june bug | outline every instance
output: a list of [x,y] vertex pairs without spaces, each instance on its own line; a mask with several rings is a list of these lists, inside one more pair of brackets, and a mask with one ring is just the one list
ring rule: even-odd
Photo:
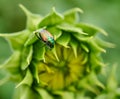
[[40,29],[42,30],[38,30],[34,32],[35,34],[38,38],[39,39],[46,44],[49,48],[53,48],[54,46],[54,42],[55,44],[54,38],[51,33],[44,29]]

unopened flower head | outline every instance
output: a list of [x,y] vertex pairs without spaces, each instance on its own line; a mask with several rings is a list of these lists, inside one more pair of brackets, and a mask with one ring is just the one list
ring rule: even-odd
[[[104,46],[113,46],[108,43],[103,41],[99,38],[97,34],[100,33],[107,35],[105,31],[97,27],[76,21],[76,15],[78,12],[80,13],[84,12],[81,9],[77,8],[72,9],[62,14],[56,12],[54,8],[52,10],[47,16],[43,17],[41,15],[33,14],[27,10],[24,6],[20,5],[23,10],[27,16],[26,28],[22,31],[16,33],[6,34],[0,34],[1,37],[5,37],[9,42],[12,49],[13,53],[9,59],[0,67],[6,70],[9,74],[9,80],[12,80],[18,83],[16,87],[19,89],[20,88],[28,93],[21,92],[21,99],[31,99],[27,97],[33,96],[31,97],[40,97],[36,99],[43,98],[41,99],[53,99],[52,96],[58,95],[63,97],[70,92],[70,94],[76,92],[75,94],[88,90],[96,94],[99,92],[99,88],[95,88],[97,87],[104,88],[103,84],[98,80],[96,75],[101,71],[101,69],[104,65],[103,61],[102,63],[101,53],[105,51]],[[60,94],[66,90],[67,94]],[[47,98],[43,96],[43,94],[47,95]],[[39,31],[43,29],[45,31]],[[74,98],[74,95],[70,96]],[[37,30],[37,35],[36,33]]]

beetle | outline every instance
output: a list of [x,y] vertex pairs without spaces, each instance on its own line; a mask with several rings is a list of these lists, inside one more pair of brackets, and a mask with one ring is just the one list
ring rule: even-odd
[[35,34],[38,38],[39,39],[43,42],[50,48],[52,49],[54,46],[54,42],[55,44],[54,38],[51,33],[44,29],[40,29],[42,30],[38,30],[34,32]]

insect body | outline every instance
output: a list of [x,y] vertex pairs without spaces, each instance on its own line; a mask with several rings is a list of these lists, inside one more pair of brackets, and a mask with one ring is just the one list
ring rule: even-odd
[[54,46],[54,42],[55,44],[54,40],[53,35],[52,37],[51,32],[50,34],[47,30],[43,29],[41,30],[39,30],[35,31],[36,36],[48,46],[49,48],[53,48]]

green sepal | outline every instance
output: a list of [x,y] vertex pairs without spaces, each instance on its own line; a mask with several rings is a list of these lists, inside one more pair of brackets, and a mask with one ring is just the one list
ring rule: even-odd
[[25,8],[21,3],[20,5],[19,5],[22,10],[23,10],[27,17],[27,19],[26,28],[32,31],[36,30],[39,22],[41,21],[42,17],[40,15],[31,13],[30,11]]
[[59,25],[56,27],[66,32],[70,32],[72,34],[77,33],[83,35],[88,35],[88,34],[82,31],[82,29],[69,24],[63,24]]
[[31,33],[27,30],[24,30],[19,32],[13,33],[9,34],[11,33],[7,34],[0,34],[0,37],[3,37],[7,39],[10,44],[12,49],[16,50],[20,50],[23,46],[25,42],[28,37],[28,35]]
[[75,34],[73,36],[78,39],[78,40],[83,42],[89,45],[89,49],[94,52],[98,53],[99,52],[106,52],[106,51],[103,46],[100,45],[97,41],[97,39],[92,36],[90,37],[81,37],[83,36],[80,37],[79,35]]
[[22,81],[15,87],[17,88],[22,85],[26,85],[31,86],[33,82],[33,78],[31,73],[29,69],[27,69],[26,72],[26,74]]
[[88,42],[90,46],[91,51],[96,52],[104,52],[105,54],[106,50],[104,48],[97,43],[97,39],[95,38],[93,38],[88,41]]
[[98,94],[99,92],[99,91],[96,87],[95,89],[95,85],[92,85],[95,83],[91,84],[91,82],[89,83],[88,84],[89,80],[87,76],[86,78],[85,78],[80,81],[79,80],[78,88],[81,88],[79,89],[83,88],[85,90],[93,92],[94,94]]
[[97,37],[95,41],[98,45],[104,48],[107,48],[105,47],[110,48],[115,48],[116,46],[116,45],[109,42],[107,42],[103,40],[101,40],[101,39]]
[[39,73],[38,69],[37,65],[39,65],[37,63],[33,61],[30,66],[30,68],[34,78],[35,78],[36,82],[39,83],[39,76],[38,73],[39,75],[38,71]]
[[87,96],[86,97],[86,93],[85,90],[79,90],[79,91],[75,93],[75,95],[76,99],[91,99],[91,97]]
[[28,67],[32,59],[33,51],[33,46],[32,45],[30,46],[24,47],[22,53],[21,58],[22,56],[21,61],[21,69],[24,70]]
[[105,34],[103,35],[107,36],[107,34],[104,30],[100,28],[89,24],[83,23],[79,23],[75,25],[78,27],[83,29],[82,30],[86,33],[88,33],[89,36],[92,36],[99,32],[100,33]]
[[95,68],[99,68],[99,72],[100,70],[99,66],[102,66],[103,67],[107,65],[103,63],[102,60],[101,56],[98,54],[96,54],[93,52],[94,53],[90,53],[89,57],[91,62],[90,62],[93,66],[92,67],[94,71]]
[[53,53],[56,58],[57,61],[59,61],[59,58],[57,54],[56,46],[54,46],[54,48],[52,50]]
[[[77,94],[71,91],[62,91],[64,90],[60,91],[62,90],[56,90],[58,91],[54,91],[53,93],[56,97],[54,98],[58,99],[56,98],[61,99],[75,99],[76,95]],[[77,99],[77,98],[76,97],[76,99]]]
[[75,39],[71,39],[70,44],[73,50],[75,57],[77,57],[78,44],[78,43]]
[[62,31],[59,29],[55,27],[48,27],[47,29],[53,36],[55,40],[59,38],[62,34]]
[[91,72],[89,76],[88,77],[89,81],[92,85],[96,85],[100,87],[101,88],[105,89],[105,87],[98,79],[95,73],[96,72]]
[[80,45],[83,50],[88,53],[89,53],[90,49],[88,47],[90,46],[86,43],[81,43]]
[[[47,51],[47,52],[45,56],[45,62],[50,63],[51,62],[55,64],[56,64],[57,61],[59,61],[59,57],[57,51],[57,49],[56,44],[53,49],[50,50],[50,49],[45,50]],[[46,68],[48,68],[47,65]],[[49,69],[46,70],[49,71]],[[51,71],[51,70],[50,69],[50,71]]]
[[88,91],[88,90],[92,92],[97,95],[101,92],[100,91],[97,87],[99,87],[103,89],[106,87],[98,80],[98,79],[95,73],[92,71],[92,72],[88,74],[90,75],[88,75],[81,80],[79,81],[78,88],[81,88],[79,89],[84,88],[84,90]]
[[96,99],[114,99],[114,98],[110,96],[106,96],[108,95],[104,93],[103,94],[97,95],[98,96],[94,98]]
[[33,58],[40,61],[40,60],[44,60],[45,48],[46,44],[45,46],[41,41],[36,42],[33,46],[33,50],[34,50],[33,54]]
[[63,99],[75,99],[74,93],[72,92],[67,91],[69,92],[66,91],[66,93],[64,90],[64,94],[63,92],[61,96],[62,98]]
[[38,26],[40,28],[41,27],[48,26],[52,26],[62,22],[64,18],[63,17],[63,16],[55,11],[55,8],[53,8],[51,12],[45,17],[41,20]]
[[65,47],[68,47],[68,43],[69,43],[71,36],[70,38],[70,34],[69,34],[65,32],[63,33],[62,34],[56,41],[57,43]]
[[90,99],[92,98],[88,96],[87,97],[85,92],[84,89],[81,93],[81,91],[76,94],[76,99]]
[[19,73],[20,71],[20,67],[19,69],[20,63],[20,57],[21,53],[18,51],[14,51],[13,53],[8,60],[3,63],[0,67],[1,68],[5,69],[6,70],[12,74],[13,75],[15,75]]
[[90,42],[88,41],[94,37],[92,36],[89,37],[87,36],[75,33],[71,34],[78,40],[82,42]]
[[[13,53],[7,61],[5,61],[1,66],[0,64],[0,69],[3,69],[7,71],[9,73],[5,73],[8,74],[6,76],[8,79],[9,80],[17,82],[21,80],[20,66],[20,59],[21,53],[18,51],[14,51]],[[5,80],[5,78],[3,82],[4,84]],[[7,81],[7,80],[6,79],[6,81]]]
[[73,23],[72,24],[77,21],[77,12],[82,13],[83,13],[83,10],[79,8],[75,8],[71,9],[65,12],[64,15],[64,20],[69,23]]
[[28,46],[36,42],[38,39],[34,33],[31,33],[25,43],[24,46]]
[[47,91],[41,88],[37,87],[35,87],[35,90],[40,94],[41,98],[42,99],[54,99],[54,97],[50,95]]
[[[83,54],[83,58],[81,64],[85,65],[88,61],[89,59],[89,58],[88,54],[84,53]],[[86,67],[87,69],[87,66]]]
[[20,91],[17,92],[19,93],[15,93],[19,95],[15,96],[14,95],[14,99],[41,99],[40,95],[31,87],[27,85],[23,85],[21,86],[20,87],[20,88],[15,89]]

